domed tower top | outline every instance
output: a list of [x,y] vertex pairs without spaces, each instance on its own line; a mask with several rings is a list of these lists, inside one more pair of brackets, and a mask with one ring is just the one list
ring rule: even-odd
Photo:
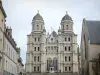
[[68,20],[73,21],[71,17],[67,14],[67,10],[66,12],[66,15],[63,17],[61,21],[63,21]]
[[67,14],[67,12],[66,10],[66,15],[62,18],[61,23],[61,30],[65,32],[69,31],[73,31],[73,21],[71,17]]
[[42,17],[39,13],[39,10],[38,13],[33,17],[32,24],[32,31],[43,31],[44,27],[44,21]]
[[34,16],[32,21],[41,20],[39,21],[44,21],[42,17],[39,13],[39,10],[38,13]]

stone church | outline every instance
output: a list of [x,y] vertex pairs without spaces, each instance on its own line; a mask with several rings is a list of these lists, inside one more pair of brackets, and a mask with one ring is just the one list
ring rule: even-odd
[[26,61],[25,68],[27,73],[37,73],[35,72],[42,73],[51,72],[70,73],[78,72],[78,55],[77,50],[78,46],[77,41],[77,36],[73,31],[73,21],[71,17],[66,13],[64,17],[62,19],[60,24],[61,26],[59,28],[57,34],[54,30],[51,34],[48,33],[47,35],[46,31],[43,18],[39,13],[39,11],[33,18],[31,25],[32,23],[32,30],[30,34],[28,35],[27,36],[27,44]]

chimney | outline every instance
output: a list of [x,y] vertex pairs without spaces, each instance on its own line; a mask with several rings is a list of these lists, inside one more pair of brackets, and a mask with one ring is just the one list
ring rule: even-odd
[[8,35],[12,37],[12,31],[11,27],[9,27],[11,28],[7,27],[7,31]]

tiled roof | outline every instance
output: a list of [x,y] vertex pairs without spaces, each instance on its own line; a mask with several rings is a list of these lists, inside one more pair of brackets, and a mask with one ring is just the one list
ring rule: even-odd
[[92,21],[86,20],[85,24],[86,22],[86,26],[88,31],[90,43],[95,44],[100,44],[100,33],[99,35],[100,31],[100,21]]

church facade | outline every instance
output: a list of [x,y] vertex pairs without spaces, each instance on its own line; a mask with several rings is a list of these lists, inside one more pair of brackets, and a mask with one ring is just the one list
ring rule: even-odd
[[26,61],[25,68],[27,73],[33,73],[40,72],[38,73],[54,72],[58,72],[65,73],[63,72],[70,73],[78,72],[78,54],[77,50],[78,46],[77,41],[77,36],[73,31],[73,21],[71,17],[66,13],[66,14],[62,19],[60,25],[61,23],[60,29],[59,27],[58,32],[57,34],[54,30],[51,34],[46,34],[46,30],[44,25],[44,21],[42,17],[38,12],[33,18],[32,23],[32,30],[30,34],[28,35],[27,36],[27,44]]

